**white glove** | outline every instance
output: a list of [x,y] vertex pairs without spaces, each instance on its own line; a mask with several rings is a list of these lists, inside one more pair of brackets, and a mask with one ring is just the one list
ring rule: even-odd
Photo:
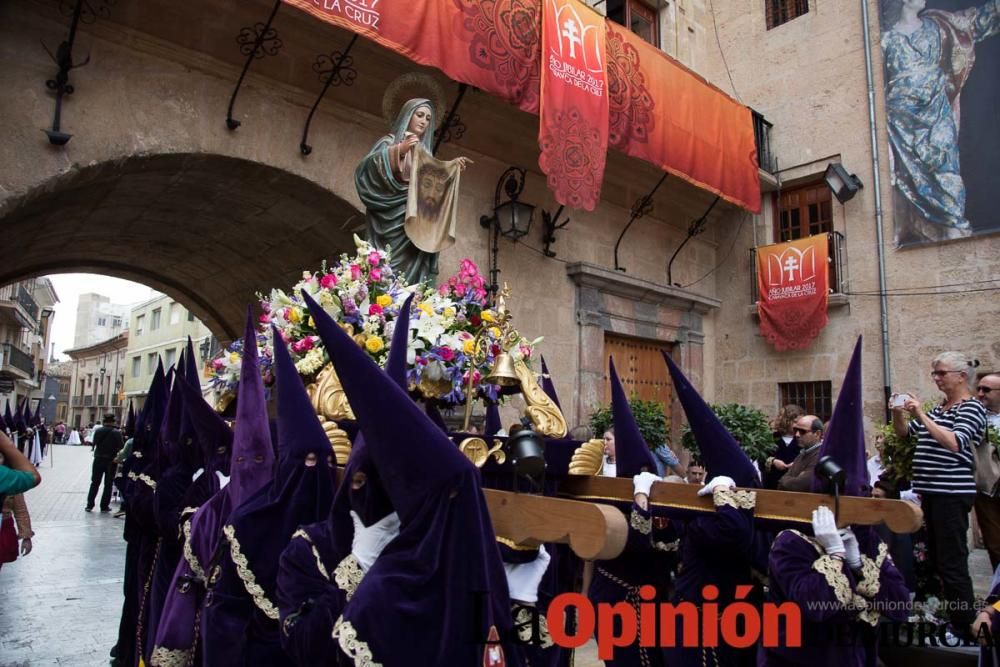
[[850,527],[840,530],[840,535],[843,541],[845,552],[845,560],[851,568],[855,570],[861,567],[861,558],[858,540]]
[[708,483],[697,492],[697,496],[703,496],[712,495],[716,488],[733,488],[736,486],[734,480],[727,476],[715,476]]
[[192,482],[198,479],[204,472],[204,468],[199,468],[192,476]]
[[662,481],[660,477],[653,473],[647,472],[643,472],[633,476],[634,496],[641,494],[649,496],[652,484],[658,481]]
[[230,476],[225,476],[222,472],[217,470],[215,473],[219,481],[220,486],[220,490],[226,487],[230,481]]
[[504,567],[509,590],[510,599],[522,602],[533,603],[537,602],[538,596],[538,588],[551,559],[544,546],[540,546],[538,555],[535,560],[529,563],[516,564],[504,563]]
[[400,521],[397,513],[393,512],[371,526],[365,527],[358,514],[352,510],[350,513],[354,524],[354,535],[352,545],[352,553],[357,559],[361,568],[365,573],[370,568],[387,544],[399,534]]
[[900,499],[906,501],[914,503],[919,506],[921,503],[921,499],[919,495],[915,492],[911,490],[905,490],[900,493]]
[[846,551],[843,540],[836,526],[834,515],[827,507],[821,506],[813,511],[812,524],[815,539],[823,548],[828,555],[845,555]]

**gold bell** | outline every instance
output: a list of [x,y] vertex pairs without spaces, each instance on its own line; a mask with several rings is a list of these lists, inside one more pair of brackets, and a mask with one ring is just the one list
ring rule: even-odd
[[484,383],[502,386],[514,386],[519,384],[519,380],[514,366],[514,362],[508,352],[501,352],[496,358],[494,365],[489,375],[483,379]]

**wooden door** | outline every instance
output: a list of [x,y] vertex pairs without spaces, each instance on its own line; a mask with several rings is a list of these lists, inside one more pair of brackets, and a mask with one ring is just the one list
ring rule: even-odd
[[[605,358],[612,357],[624,389],[629,398],[635,396],[643,400],[660,402],[663,406],[665,414],[670,418],[673,390],[668,371],[661,354],[661,350],[670,353],[670,346],[659,342],[631,338],[605,333]],[[611,396],[610,378],[606,371],[605,376],[605,401],[610,404]]]

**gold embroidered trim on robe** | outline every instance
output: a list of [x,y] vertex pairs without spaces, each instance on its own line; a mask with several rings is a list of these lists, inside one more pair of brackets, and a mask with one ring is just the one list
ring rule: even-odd
[[[514,615],[514,625],[517,629],[519,640],[525,644],[531,644],[534,640],[532,614],[527,606],[520,605],[514,605],[514,609],[518,610]],[[538,621],[540,648],[550,648],[554,643],[549,632],[546,616],[536,610]]]
[[264,591],[257,583],[254,575],[250,568],[246,557],[242,554],[239,542],[236,537],[234,526],[227,525],[223,528],[223,532],[231,546],[231,557],[237,569],[237,574],[243,582],[247,591],[251,596],[256,606],[269,618],[273,620],[279,620],[279,611],[267,597]]
[[367,643],[359,639],[357,631],[350,622],[345,620],[341,614],[336,622],[331,636],[337,640],[341,649],[346,655],[354,660],[355,667],[382,667],[380,663],[375,662],[370,648]]
[[636,509],[631,510],[630,526],[641,534],[646,535],[651,534],[652,528],[652,517],[643,517]]
[[350,554],[339,563],[334,572],[334,580],[336,584],[345,594],[346,600],[350,600],[358,588],[365,574],[361,567],[359,562],[353,554]]
[[149,476],[143,473],[139,474],[133,472],[128,473],[129,480],[138,481],[142,481],[152,489],[155,490],[156,488],[156,481],[152,480]]
[[652,546],[656,550],[667,552],[675,552],[679,550],[680,539],[668,543],[660,541],[654,541]]
[[182,520],[183,540],[183,556],[195,577],[203,584],[206,580],[206,575],[193,551],[191,543],[191,524],[190,520]]
[[859,620],[874,627],[878,624],[880,614],[871,608],[871,604],[863,597],[851,589],[850,581],[843,571],[843,561],[825,554],[825,550],[813,539],[796,530],[792,529],[786,532],[792,532],[813,546],[821,556],[813,562],[812,568],[824,576],[827,583],[833,591],[838,601],[845,609],[857,611]]
[[194,649],[169,649],[158,646],[153,649],[150,658],[150,665],[153,667],[189,667],[193,664]]
[[501,544],[515,551],[538,551],[538,546],[534,547],[521,545],[508,538],[500,536],[496,536],[496,541]]
[[738,509],[755,509],[756,494],[755,492],[744,490],[734,490],[729,488],[717,487],[713,491],[713,500],[716,507],[723,506],[729,506]]
[[292,539],[301,538],[306,541],[309,545],[316,562],[317,569],[324,578],[329,581],[330,577],[323,563],[320,555],[308,533],[300,528],[293,534]]
[[872,599],[880,591],[880,578],[881,568],[888,555],[888,547],[884,542],[880,542],[877,555],[874,560],[864,555],[861,556],[862,563],[860,575],[860,580],[857,586],[857,592],[867,598]]

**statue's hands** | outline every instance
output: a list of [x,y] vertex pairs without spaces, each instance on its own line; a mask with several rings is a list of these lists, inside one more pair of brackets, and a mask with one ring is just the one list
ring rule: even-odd
[[460,169],[464,171],[469,164],[473,164],[472,160],[466,157],[459,157],[454,160],[459,165]]
[[407,154],[420,139],[418,135],[410,133],[403,140],[399,145],[400,147],[400,155],[402,156]]

